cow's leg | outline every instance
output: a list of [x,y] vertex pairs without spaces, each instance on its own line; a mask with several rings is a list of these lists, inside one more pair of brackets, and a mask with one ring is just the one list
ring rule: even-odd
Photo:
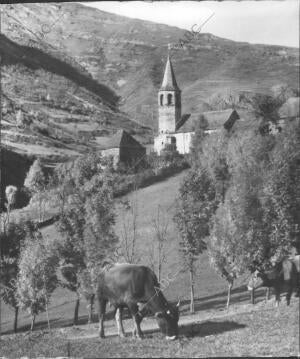
[[139,312],[137,304],[129,304],[128,307],[132,316],[134,322],[133,337],[138,337],[136,338],[142,339],[143,338],[143,334],[141,328],[140,329],[140,324],[142,320],[142,317]]
[[92,323],[93,309],[94,299],[94,295],[93,295],[89,297],[88,302],[87,308],[88,312],[88,324],[91,324]]
[[99,335],[102,339],[103,338],[105,337],[104,332],[104,320],[106,308],[106,300],[102,299],[99,299]]
[[288,307],[290,305],[290,301],[293,290],[293,288],[291,285],[287,290],[286,299]]
[[125,336],[125,334],[122,321],[122,307],[117,307],[115,313],[115,317],[117,325],[118,331],[118,335],[122,338],[126,337]]
[[277,308],[279,306],[280,298],[280,290],[276,288],[275,289],[275,304]]

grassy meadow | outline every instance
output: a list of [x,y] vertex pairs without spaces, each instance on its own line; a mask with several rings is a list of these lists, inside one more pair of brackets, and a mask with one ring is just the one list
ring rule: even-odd
[[[137,201],[138,214],[137,219],[137,256],[141,264],[150,265],[149,250],[153,241],[155,242],[155,234],[152,221],[160,205],[160,219],[168,224],[166,254],[166,261],[163,267],[162,278],[172,278],[164,292],[167,299],[174,302],[181,298],[180,340],[170,343],[164,340],[159,333],[154,319],[148,318],[143,321],[141,329],[146,329],[150,322],[151,331],[147,331],[146,339],[141,342],[128,338],[126,343],[115,336],[115,324],[108,307],[106,326],[109,336],[104,342],[97,338],[98,323],[87,326],[87,313],[85,300],[81,301],[78,326],[73,327],[72,323],[76,297],[74,293],[59,287],[53,294],[49,308],[51,334],[47,329],[47,318],[45,313],[41,313],[36,320],[36,329],[32,334],[28,334],[30,323],[30,315],[21,311],[19,318],[19,334],[12,335],[13,315],[11,308],[2,303],[1,308],[1,332],[4,334],[1,339],[0,356],[17,357],[25,355],[31,357],[42,356],[101,357],[162,357],[178,357],[254,355],[289,355],[297,353],[298,313],[297,299],[293,300],[292,305],[288,308],[284,302],[276,309],[272,300],[264,304],[265,290],[256,291],[256,305],[250,305],[250,294],[246,289],[246,277],[237,280],[232,291],[232,305],[228,311],[224,308],[226,304],[227,286],[225,280],[219,277],[211,267],[206,252],[199,258],[195,283],[195,315],[189,314],[189,280],[187,272],[179,272],[182,263],[178,248],[179,236],[173,220],[174,206],[179,186],[187,172],[185,171],[175,176],[126,196],[129,201]],[[116,233],[121,236],[124,220],[124,208],[118,202],[117,207]],[[50,239],[58,235],[54,225],[42,229],[43,235]],[[132,327],[132,322],[125,311],[125,329],[128,334]],[[97,317],[95,312],[94,320],[96,323]]]
[[[148,333],[143,341],[128,337],[122,339],[115,336],[102,339],[95,337],[78,337],[78,333],[75,339],[70,338],[70,333],[63,329],[51,332],[39,331],[29,334],[6,335],[1,338],[1,356],[8,357],[57,357],[57,356],[82,358],[121,357],[204,357],[227,356],[231,357],[240,356],[296,356],[299,348],[299,299],[293,299],[289,307],[283,304],[276,309],[272,300],[266,304],[260,303],[255,306],[249,304],[242,306],[243,312],[232,307],[227,314],[225,310],[222,316],[218,316],[207,320],[197,321],[196,315],[192,324],[181,325],[179,339],[172,342],[166,341],[159,332]],[[77,328],[73,328],[72,333],[78,332]]]

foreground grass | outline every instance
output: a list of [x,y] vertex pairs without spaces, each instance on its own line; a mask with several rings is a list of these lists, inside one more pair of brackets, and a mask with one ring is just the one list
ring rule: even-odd
[[[283,301],[279,308],[275,308],[272,300],[266,304],[260,303],[253,307],[248,304],[245,308],[245,313],[241,313],[212,318],[207,321],[197,322],[180,327],[180,336],[178,340],[171,342],[166,341],[160,333],[147,334],[145,339],[141,341],[135,340],[130,337],[123,339],[112,337],[100,340],[99,338],[85,338],[73,340],[68,339],[66,330],[58,330],[51,333],[43,332],[36,332],[30,335],[19,334],[15,335],[8,335],[1,338],[0,355],[11,358],[24,356],[33,357],[43,356],[48,357],[62,356],[95,358],[96,357],[179,357],[238,356],[259,356],[263,355],[286,356],[294,356],[298,354],[299,334],[299,299],[293,299],[290,308]],[[71,331],[76,332],[76,328],[68,330]]]

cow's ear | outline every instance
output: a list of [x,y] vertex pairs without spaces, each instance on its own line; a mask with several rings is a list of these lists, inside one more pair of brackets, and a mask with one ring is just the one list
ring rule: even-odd
[[163,316],[163,312],[156,312],[155,315],[155,317],[160,318],[164,317]]

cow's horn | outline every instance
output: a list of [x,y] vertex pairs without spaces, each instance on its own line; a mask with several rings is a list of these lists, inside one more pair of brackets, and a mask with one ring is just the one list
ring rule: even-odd
[[180,303],[180,299],[176,305],[176,307],[178,307],[179,309]]
[[172,336],[166,336],[166,340],[175,340],[176,339],[176,335]]

